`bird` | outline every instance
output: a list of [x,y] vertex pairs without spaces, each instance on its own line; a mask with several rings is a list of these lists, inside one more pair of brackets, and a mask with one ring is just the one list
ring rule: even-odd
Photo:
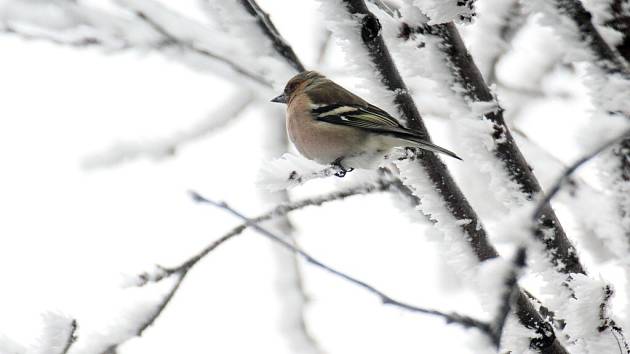
[[355,168],[371,168],[376,160],[395,147],[414,148],[445,154],[454,158],[461,160],[455,153],[432,143],[423,134],[405,127],[387,112],[369,103],[316,71],[304,71],[291,78],[285,86],[283,93],[272,99],[271,102],[287,104],[286,122],[288,136],[300,154],[309,159],[325,165],[332,165],[338,168],[337,176],[341,177]]

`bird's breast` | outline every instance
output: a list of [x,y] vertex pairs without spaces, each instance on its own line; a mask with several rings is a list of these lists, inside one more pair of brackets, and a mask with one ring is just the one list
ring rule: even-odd
[[361,130],[349,127],[318,121],[312,117],[309,110],[297,110],[290,107],[287,113],[287,129],[289,137],[300,153],[309,159],[314,160],[323,164],[328,164],[338,159],[360,152],[362,144],[366,138],[366,133]]

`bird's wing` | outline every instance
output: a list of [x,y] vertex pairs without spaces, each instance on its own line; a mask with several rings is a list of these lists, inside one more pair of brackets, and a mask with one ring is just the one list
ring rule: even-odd
[[401,132],[405,130],[396,119],[392,117],[386,112],[379,108],[370,104],[364,105],[331,104],[317,107],[312,110],[314,116],[317,120],[333,124],[343,125],[370,130]]
[[348,126],[389,135],[404,140],[410,141],[416,143],[413,145],[423,149],[446,154],[457,159],[462,160],[457,155],[450,151],[432,143],[419,133],[408,129],[404,127],[395,119],[386,112],[372,105],[349,105],[336,104],[332,105],[321,106],[313,109],[313,114],[317,120],[333,124]]

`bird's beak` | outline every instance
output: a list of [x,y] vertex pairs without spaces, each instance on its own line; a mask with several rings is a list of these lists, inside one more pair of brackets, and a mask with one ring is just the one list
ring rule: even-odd
[[285,94],[284,93],[272,99],[271,102],[279,103],[283,103],[286,104],[287,102],[287,98]]

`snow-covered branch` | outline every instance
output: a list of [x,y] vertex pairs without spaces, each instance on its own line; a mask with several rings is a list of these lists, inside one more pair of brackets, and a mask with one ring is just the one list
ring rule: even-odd
[[271,41],[275,50],[283,57],[284,57],[293,68],[299,72],[305,71],[305,67],[294,52],[292,48],[284,39],[278,31],[267,13],[262,10],[255,0],[238,0],[251,16],[255,17],[258,24],[264,33]]
[[621,35],[621,39],[617,41],[616,47],[618,51],[630,65],[630,3],[626,0],[612,0],[609,5],[610,14],[610,18],[603,23],[616,31]]
[[135,10],[136,15],[159,33],[163,35],[169,43],[174,44],[201,55],[222,63],[226,65],[236,72],[254,81],[271,88],[272,84],[265,78],[236,63],[230,58],[214,53],[205,48],[200,47],[193,42],[184,38],[180,38],[173,33],[163,24],[159,23],[157,19],[152,17],[141,10]]
[[[486,233],[478,216],[455,183],[445,165],[434,154],[427,154],[416,162],[404,161],[397,165],[404,182],[422,202],[420,206],[422,211],[436,222],[436,227],[447,235],[446,239],[453,242],[452,249],[461,250],[460,258],[466,258],[470,263],[468,267],[474,267],[476,261],[483,261],[498,257],[498,254],[487,238]],[[374,14],[370,12],[363,0],[344,0],[344,5],[347,15],[338,14],[339,9],[332,6],[327,11],[339,27],[338,31],[355,41],[358,36],[355,31],[359,31],[363,54],[369,59],[368,67],[375,68],[381,84],[394,95],[394,102],[409,127],[428,137],[428,133],[420,115],[396,67],[381,35],[381,24]],[[517,313],[519,318],[526,327],[533,328],[546,339],[538,342],[545,346],[538,349],[562,353],[566,352],[555,336],[525,296],[520,291],[517,303]],[[355,22],[354,26],[342,27],[342,25]],[[353,51],[359,50],[355,44]]]
[[[453,76],[453,87],[455,95],[462,93],[466,102],[472,107],[473,114],[470,118],[476,119],[480,115],[487,120],[492,127],[487,133],[494,143],[490,148],[493,155],[485,154],[484,159],[496,159],[502,171],[494,171],[496,178],[510,178],[506,183],[513,182],[516,188],[515,193],[522,193],[523,197],[516,197],[521,203],[532,198],[543,190],[512,136],[503,116],[503,110],[497,101],[483,78],[474,61],[468,52],[454,24],[448,24],[429,26],[419,26],[404,31],[408,33],[418,32],[439,38],[442,43],[437,45],[436,49],[443,51],[446,62]],[[558,219],[550,205],[547,205],[538,222],[539,230],[536,235],[544,244],[551,261],[558,271],[565,273],[584,273],[584,269],[579,260],[574,247],[568,239]],[[483,104],[490,106],[479,112],[474,112],[474,106]],[[485,144],[481,138],[474,143],[480,145]],[[544,237],[548,232],[553,232],[554,237]]]
[[514,307],[519,296],[520,290],[518,283],[518,279],[522,270],[526,264],[526,250],[524,247],[520,247],[517,251],[512,262],[512,266],[505,279],[504,286],[503,295],[500,302],[500,306],[498,311],[491,326],[495,340],[495,345],[499,348],[509,314]]
[[611,73],[623,73],[628,76],[628,64],[622,58],[617,51],[608,44],[593,23],[591,13],[585,9],[581,1],[575,0],[537,0],[530,2],[524,2],[524,5],[533,9],[555,17],[559,21],[554,24],[566,37],[572,36],[579,45],[587,48],[597,66],[606,72]]
[[451,22],[464,23],[470,23],[476,15],[475,6],[476,0],[413,0],[412,3],[419,8],[430,18],[430,24],[439,24]]
[[561,189],[565,183],[569,182],[572,175],[577,169],[597,156],[622,141],[630,138],[630,129],[623,132],[622,134],[615,138],[606,142],[595,150],[579,159],[568,167],[566,169],[552,186],[547,194],[538,203],[532,215],[534,220],[540,217],[540,215],[544,213],[545,205],[548,205]]

